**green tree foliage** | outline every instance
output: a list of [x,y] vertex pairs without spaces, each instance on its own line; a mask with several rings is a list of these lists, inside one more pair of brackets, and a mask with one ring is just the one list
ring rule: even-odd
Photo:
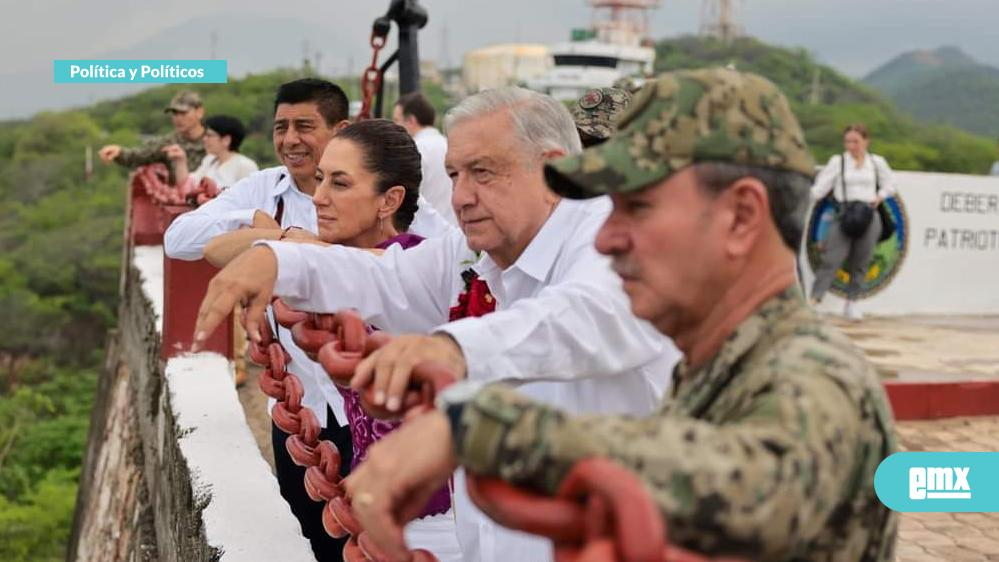
[[9,562],[60,562],[65,559],[65,545],[70,532],[77,489],[78,470],[57,469],[46,473],[41,481],[18,501],[11,501],[0,494],[0,559]]
[[842,130],[849,123],[864,122],[872,132],[872,150],[885,156],[894,168],[900,169],[979,174],[987,172],[994,157],[994,141],[947,126],[925,124],[898,110],[895,105],[869,87],[849,79],[830,67],[818,64],[806,50],[775,47],[753,38],[741,38],[729,43],[713,39],[689,36],[657,42],[657,71],[730,65],[740,70],[758,73],[776,83],[787,96],[805,131],[806,139],[821,164],[833,154],[842,152]]

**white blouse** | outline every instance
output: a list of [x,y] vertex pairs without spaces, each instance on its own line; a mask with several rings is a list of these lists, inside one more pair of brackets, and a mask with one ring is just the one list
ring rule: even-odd
[[[858,167],[855,160],[849,153],[833,155],[826,166],[819,172],[811,191],[811,198],[816,201],[823,198],[832,191],[834,198],[840,202],[844,201],[841,177],[841,159],[845,156],[846,160],[844,170],[847,200],[873,203],[877,197],[886,198],[895,194],[895,189],[892,170],[882,156],[867,153],[862,165]],[[877,169],[877,178],[875,174],[875,165]]]
[[201,178],[208,177],[214,181],[221,191],[234,185],[239,181],[253,173],[258,171],[258,166],[253,160],[239,153],[234,153],[224,162],[220,163],[217,157],[213,155],[206,155],[201,164],[192,174],[196,184]]

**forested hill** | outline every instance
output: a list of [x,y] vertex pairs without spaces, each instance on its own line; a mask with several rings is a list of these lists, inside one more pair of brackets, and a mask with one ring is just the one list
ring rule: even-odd
[[937,49],[908,52],[892,59],[864,78],[864,82],[894,101],[899,107],[923,120],[950,124],[972,132],[995,138],[999,135],[999,68],[980,63],[956,47],[942,47]]
[[819,63],[805,50],[772,46],[753,38],[740,38],[727,45],[715,39],[688,36],[657,42],[657,71],[723,65],[731,65],[740,70],[756,72],[774,81],[787,95],[805,130],[806,137],[819,162],[824,162],[831,154],[842,151],[841,132],[845,125],[857,121],[866,123],[872,132],[872,150],[884,155],[895,169],[972,173],[986,173],[994,157],[994,141],[948,126],[925,123],[898,109],[894,103],[868,86],[852,80],[830,67]]

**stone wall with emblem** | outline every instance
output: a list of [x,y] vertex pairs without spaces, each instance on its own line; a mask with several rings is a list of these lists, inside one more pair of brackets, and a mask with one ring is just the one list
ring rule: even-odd
[[[879,244],[864,280],[860,306],[865,313],[888,315],[999,315],[999,177],[909,172],[895,172],[897,197],[888,201],[888,209],[896,224],[895,232]],[[806,287],[810,289],[822,242],[830,226],[833,209],[824,200],[811,207],[801,257],[801,272]],[[848,275],[841,269],[829,294],[819,308],[831,312],[841,312]]]

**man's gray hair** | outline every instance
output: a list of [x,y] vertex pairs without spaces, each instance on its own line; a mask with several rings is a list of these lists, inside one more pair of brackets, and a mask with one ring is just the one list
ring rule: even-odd
[[569,111],[563,104],[544,94],[519,87],[505,87],[480,92],[464,99],[456,106],[447,112],[444,119],[445,130],[449,131],[455,126],[465,120],[482,117],[509,108],[514,127],[514,133],[527,149],[526,154],[539,156],[548,150],[562,150],[568,155],[578,154],[583,150],[575,124]]

